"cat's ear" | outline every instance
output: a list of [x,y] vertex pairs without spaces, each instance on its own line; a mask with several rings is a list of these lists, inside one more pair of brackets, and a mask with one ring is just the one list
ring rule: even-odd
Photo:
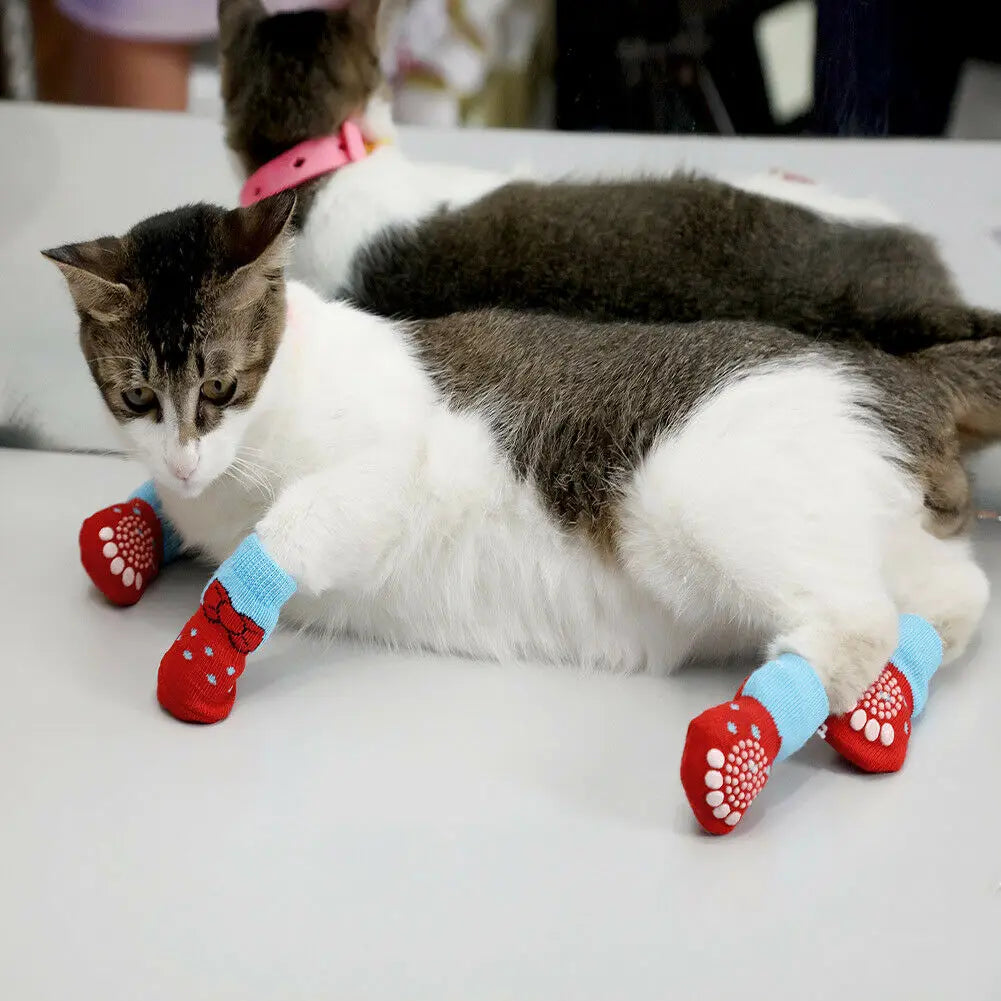
[[123,258],[122,242],[119,238],[106,237],[95,240],[41,251],[43,255],[57,265],[65,277],[78,312],[82,316],[88,316],[101,323],[112,323],[126,316],[133,307],[133,291],[118,278]]
[[245,31],[269,15],[261,0],[218,0],[219,41],[221,50],[225,52]]
[[224,286],[224,297],[227,308],[235,310],[242,309],[257,302],[267,289],[283,280],[284,268],[291,245],[291,221],[297,201],[295,191],[287,190],[276,194],[244,208],[236,209],[226,214],[223,221],[223,231],[230,274]]

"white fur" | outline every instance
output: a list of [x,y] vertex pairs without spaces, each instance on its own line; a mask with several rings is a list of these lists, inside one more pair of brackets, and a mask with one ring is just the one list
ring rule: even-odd
[[[987,584],[962,545],[935,541],[920,528],[921,493],[901,470],[893,442],[866,418],[867,384],[819,357],[764,367],[718,389],[675,431],[655,446],[628,487],[621,508],[621,559],[613,560],[555,526],[533,487],[514,478],[483,417],[449,410],[411,352],[405,328],[338,303],[325,303],[302,285],[289,285],[290,321],[274,362],[248,415],[224,422],[207,437],[198,473],[207,483],[196,496],[182,496],[156,455],[150,458],[167,514],[188,544],[221,562],[251,530],[301,587],[287,608],[287,620],[399,645],[501,658],[526,657],[617,670],[669,670],[695,655],[739,652],[765,644],[807,655],[825,680],[835,708],[848,708],[875,678],[895,643],[897,611],[912,611],[930,618],[953,646],[964,644],[983,609]],[[254,464],[248,481],[229,460],[238,456]],[[920,539],[921,558],[912,557],[914,539]]]
[[507,175],[444,164],[419,163],[410,160],[393,144],[377,149],[363,160],[337,171],[319,190],[302,231],[296,240],[290,265],[290,274],[329,298],[344,288],[349,278],[351,262],[356,252],[385,228],[394,224],[414,223],[441,208],[455,208],[475,201],[508,181]]

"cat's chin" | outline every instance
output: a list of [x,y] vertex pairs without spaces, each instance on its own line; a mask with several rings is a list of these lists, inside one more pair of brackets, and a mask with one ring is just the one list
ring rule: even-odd
[[183,499],[195,499],[203,494],[215,480],[209,480],[181,481],[173,478],[168,481],[158,481],[157,485],[165,491]]

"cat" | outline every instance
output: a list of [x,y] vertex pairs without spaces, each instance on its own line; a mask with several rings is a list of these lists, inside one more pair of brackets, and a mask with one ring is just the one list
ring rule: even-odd
[[668,326],[488,309],[423,320],[395,320],[322,297],[284,274],[295,199],[287,191],[243,210],[192,205],[147,219],[123,235],[46,251],[64,273],[79,316],[81,348],[107,408],[154,479],[164,514],[188,548],[214,564],[226,559],[252,530],[298,589],[283,613],[291,622],[390,645],[501,659],[525,658],[621,671],[670,671],[692,658],[767,650],[799,653],[815,665],[835,713],[850,708],[883,667],[896,642],[898,610],[921,614],[940,631],[948,660],[961,654],[984,612],[989,587],[964,535],[941,539],[926,528],[924,467],[956,460],[962,435],[1001,436],[1001,341],[955,342],[899,359],[870,347],[829,344],[761,322],[718,320]]
[[[872,219],[873,206],[834,199],[817,186],[751,178],[742,188],[690,174],[630,181],[537,183],[450,165],[413,163],[390,142],[360,161],[301,185],[291,273],[326,297],[345,296],[384,316],[429,317],[488,306],[536,309],[590,318],[672,322],[724,318],[761,320],[818,337],[870,342],[899,355],[941,342],[1001,334],[1001,314],[965,306],[931,239],[912,230]],[[261,0],[219,0],[220,46],[227,141],[248,174],[303,141],[334,133],[352,117],[370,140],[393,139],[392,123],[379,69],[377,0],[354,0],[346,8],[268,15]],[[850,219],[829,217],[832,208]]]

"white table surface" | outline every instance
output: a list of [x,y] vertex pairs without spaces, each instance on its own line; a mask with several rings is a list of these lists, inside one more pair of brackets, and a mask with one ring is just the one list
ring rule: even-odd
[[[181,725],[158,710],[154,697],[155,666],[198,600],[204,572],[176,566],[132,610],[111,609],[92,591],[78,563],[75,539],[81,515],[125,494],[141,473],[120,459],[0,451],[3,649],[0,709],[0,997],[14,1001],[314,1001],[331,997],[363,1001],[654,1001],[721,998],[844,1001],[845,997],[993,1001],[1001,997],[1001,800],[998,795],[1001,618],[995,597],[976,653],[937,681],[902,772],[889,778],[855,774],[818,740],[779,768],[746,820],[724,840],[698,834],[676,777],[687,720],[734,692],[738,671],[688,671],[668,680],[581,675],[551,668],[401,655],[279,634],[249,665],[232,717],[213,728]],[[1001,571],[1001,527],[984,526],[978,544],[994,577]]]
[[[153,693],[157,660],[196,605],[204,571],[173,567],[137,608],[111,609],[92,591],[78,563],[76,536],[81,517],[121,497],[143,476],[122,459],[0,451],[0,606],[5,643],[0,658],[0,999],[15,1001],[292,1001],[334,998],[356,1001],[654,1001],[735,997],[779,1001],[867,998],[991,1001],[1001,998],[1001,813],[996,764],[1001,758],[1001,618],[995,597],[976,649],[936,683],[903,772],[890,778],[856,775],[818,741],[778,769],[747,820],[725,840],[697,834],[676,775],[687,720],[732,693],[741,672],[705,669],[666,679],[585,676],[545,667],[402,655],[280,634],[252,661],[231,719],[213,728],[185,727],[159,712]],[[26,385],[47,376],[51,387],[35,401],[67,442],[91,447],[108,439],[75,352],[72,316],[55,270],[33,255],[37,247],[123,228],[144,214],[195,197],[232,201],[233,186],[215,126],[195,119],[0,106],[0,355]],[[420,154],[504,166],[532,156],[550,170],[696,165],[736,174],[779,165],[838,182],[845,193],[882,196],[939,236],[972,299],[1000,306],[999,253],[987,233],[1000,217],[1001,151],[997,147],[576,138],[495,134],[454,136],[408,132],[404,140]],[[1001,578],[1001,525],[978,529],[978,550],[993,579]]]

